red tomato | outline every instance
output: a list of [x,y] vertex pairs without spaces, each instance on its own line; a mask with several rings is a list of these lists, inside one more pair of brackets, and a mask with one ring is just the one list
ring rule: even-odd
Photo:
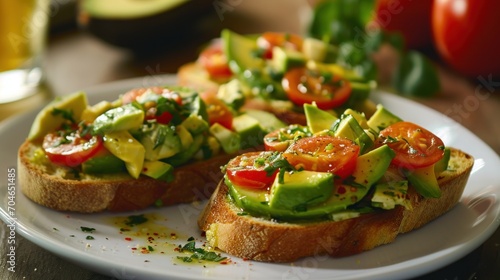
[[396,152],[396,156],[392,159],[392,164],[396,166],[410,169],[424,167],[434,164],[442,158],[444,154],[444,145],[442,140],[431,132],[413,123],[407,122],[397,122],[382,130],[379,135],[378,145],[386,144]]
[[283,154],[290,164],[297,169],[303,168],[305,170],[333,173],[343,179],[352,174],[355,168],[360,149],[358,145],[348,139],[331,136],[315,136],[300,139],[291,144],[287,150]]
[[284,89],[289,99],[297,105],[302,106],[303,104],[315,102],[320,109],[330,109],[338,107],[345,103],[349,98],[351,94],[351,87],[349,82],[336,76],[332,76],[329,74],[324,74],[304,68],[293,68],[285,73],[282,83]]
[[400,32],[405,39],[405,43],[408,48],[421,48],[421,49],[432,46],[431,12],[433,0],[420,0],[416,1],[408,0],[401,0],[397,1],[393,0],[377,0],[375,10],[375,17],[373,21],[384,30],[395,32]]
[[286,150],[291,143],[295,140],[305,137],[311,136],[311,134],[307,127],[293,124],[286,127],[278,129],[265,135],[263,140],[264,142],[265,150],[270,151],[278,151],[282,152]]
[[494,30],[500,25],[500,1],[456,0],[441,0],[434,1],[432,13],[432,24],[434,35],[435,45],[439,53],[444,60],[457,71],[461,73],[475,78],[479,75],[489,75],[500,76],[500,60],[498,54],[500,47],[500,38]]
[[49,160],[54,163],[71,167],[74,167],[79,165],[90,158],[104,148],[103,143],[101,138],[97,136],[87,137],[81,137],[77,130],[61,137],[62,133],[58,132],[47,134],[44,138],[42,146]]
[[210,125],[217,123],[229,129],[232,129],[233,115],[231,110],[224,102],[217,98],[215,93],[211,92],[204,92],[200,94],[201,99],[205,102]]
[[271,152],[251,152],[236,157],[229,161],[226,167],[226,175],[231,182],[239,186],[254,189],[266,189],[271,186],[278,172],[276,169],[272,174],[268,174],[264,169],[269,163],[269,158],[275,154]]
[[263,50],[263,58],[270,59],[272,58],[272,50],[274,46],[283,47],[287,49],[301,50],[302,46],[303,40],[301,36],[295,34],[275,32],[266,32],[257,38],[257,46]]
[[215,41],[202,51],[199,56],[198,61],[208,73],[211,78],[220,79],[224,79],[229,78],[232,74],[228,64],[227,58],[223,52],[222,47],[220,41]]

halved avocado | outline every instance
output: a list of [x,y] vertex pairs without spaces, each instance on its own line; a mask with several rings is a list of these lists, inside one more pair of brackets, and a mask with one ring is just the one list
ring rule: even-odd
[[81,25],[94,35],[107,43],[117,46],[136,50],[153,48],[155,44],[169,42],[173,42],[177,41],[181,38],[185,38],[203,16],[208,10],[209,12],[213,1],[209,0],[194,1],[182,0],[150,0],[146,1],[128,0],[82,0],[80,4],[80,15],[79,20]]

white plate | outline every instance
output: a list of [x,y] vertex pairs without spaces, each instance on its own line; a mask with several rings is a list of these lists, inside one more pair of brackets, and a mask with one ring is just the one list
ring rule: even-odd
[[[497,154],[473,134],[456,122],[428,108],[391,94],[375,93],[372,98],[405,119],[418,123],[440,136],[447,145],[462,149],[475,157],[475,165],[461,201],[452,211],[421,229],[401,236],[395,242],[355,256],[337,259],[322,257],[313,257],[302,259],[292,264],[272,264],[247,261],[231,257],[232,262],[225,265],[186,265],[178,261],[176,257],[184,255],[161,243],[185,244],[189,236],[195,237],[200,247],[203,241],[195,223],[201,205],[181,205],[167,208],[151,209],[139,213],[154,213],[162,217],[150,231],[161,229],[167,233],[167,237],[159,237],[150,245],[156,250],[149,254],[142,254],[132,249],[138,245],[148,245],[145,239],[134,236],[129,232],[120,233],[119,228],[109,220],[114,216],[123,217],[134,213],[116,214],[108,213],[88,215],[61,213],[36,205],[21,194],[19,185],[15,185],[16,193],[10,209],[7,190],[9,169],[16,168],[16,150],[26,136],[36,112],[29,113],[9,120],[0,126],[0,152],[2,159],[0,166],[0,215],[3,221],[16,227],[17,232],[41,247],[82,266],[109,276],[122,279],[226,279],[333,279],[384,279],[413,277],[432,271],[456,261],[479,246],[490,237],[499,225],[500,207],[500,160]],[[95,87],[87,90],[91,105],[103,99],[112,100],[125,91],[134,87],[158,84],[173,84],[176,79],[172,76],[148,77],[122,81]],[[95,228],[95,233],[83,233],[80,226]],[[177,239],[170,238],[171,231],[177,233]],[[94,240],[86,240],[88,235],[94,236]],[[125,240],[129,235],[133,241]]]

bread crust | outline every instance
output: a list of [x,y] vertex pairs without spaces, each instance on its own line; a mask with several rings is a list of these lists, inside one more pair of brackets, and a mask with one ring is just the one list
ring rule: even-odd
[[455,206],[461,197],[473,165],[473,157],[453,148],[451,161],[453,170],[443,172],[438,179],[443,195],[438,199],[424,199],[414,191],[410,191],[411,211],[400,206],[390,210],[384,210],[341,221],[326,221],[295,224],[286,222],[280,223],[247,215],[237,215],[242,211],[231,203],[228,194],[228,188],[222,180],[218,187],[199,217],[198,222],[199,228],[206,233],[207,239],[210,245],[230,254],[245,259],[268,262],[290,262],[308,256],[328,255],[332,257],[341,257],[357,254],[394,241],[399,234],[411,231],[428,223],[445,213]]
[[20,146],[18,153],[18,179],[22,193],[35,202],[39,204],[56,210],[89,213],[107,211],[121,212],[144,209],[153,205],[165,206],[208,199],[223,175],[219,168],[235,155],[223,154],[204,161],[199,161],[179,167],[174,170],[175,180],[170,183],[162,182],[146,176],[135,179],[124,173],[98,176],[85,175],[79,178],[73,178],[70,169],[50,164],[44,164],[33,162],[33,155],[41,145],[27,141]]

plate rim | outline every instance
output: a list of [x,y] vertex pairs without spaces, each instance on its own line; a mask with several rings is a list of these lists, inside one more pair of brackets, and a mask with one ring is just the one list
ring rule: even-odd
[[[385,270],[400,266],[405,263],[414,262],[415,258],[402,262],[377,268],[363,269],[366,273],[366,277],[373,279],[400,276],[402,274],[393,274],[401,271],[410,272],[411,277],[418,276],[440,268],[449,264],[459,259],[469,253],[487,240],[496,230],[500,225],[500,208],[496,214],[496,219],[486,229],[481,236],[475,238],[466,243],[467,246],[463,246],[454,249],[453,254],[448,253],[448,258],[445,260],[436,256],[441,261],[432,260],[422,263],[418,263],[411,267],[404,266],[393,271],[373,276],[374,270]],[[56,253],[51,245],[61,244],[55,240],[41,236],[34,236],[30,231],[29,225],[22,224],[18,224],[17,231],[24,237],[39,246],[53,253],[87,268],[95,271],[96,263],[88,259],[84,259],[83,263],[73,256],[85,256],[85,252],[70,246],[72,252],[79,252],[82,254],[69,254],[70,250],[57,251]],[[118,88],[122,89],[134,85],[140,86],[140,82],[144,82],[146,78],[155,78],[160,81],[168,81],[168,83],[175,83],[175,75],[168,74],[166,75],[140,77],[115,81],[92,86],[84,90],[93,100],[101,92]],[[10,118],[0,123],[0,133],[7,127],[35,115],[38,109],[35,109]],[[390,96],[389,98],[394,98],[400,102],[410,103],[411,105],[433,111],[440,115],[441,113],[429,107],[411,100],[385,92],[381,90],[377,90],[378,94]],[[496,154],[491,147],[474,134],[460,124],[449,118],[450,123],[457,125],[469,132],[471,136],[484,145],[483,149]],[[4,223],[8,223],[9,218],[2,204],[0,207],[0,217]],[[97,266],[109,268],[109,264],[117,265],[111,261],[108,261],[105,266],[102,261]],[[178,275],[171,275],[180,279],[187,278],[190,276]],[[433,254],[440,255],[445,253],[441,250]],[[142,269],[136,269],[135,272],[142,272]],[[434,262],[434,265],[429,265],[429,262]],[[500,163],[500,158],[497,154],[497,158]],[[406,272],[405,276],[410,275]],[[98,273],[102,273],[100,269]]]

